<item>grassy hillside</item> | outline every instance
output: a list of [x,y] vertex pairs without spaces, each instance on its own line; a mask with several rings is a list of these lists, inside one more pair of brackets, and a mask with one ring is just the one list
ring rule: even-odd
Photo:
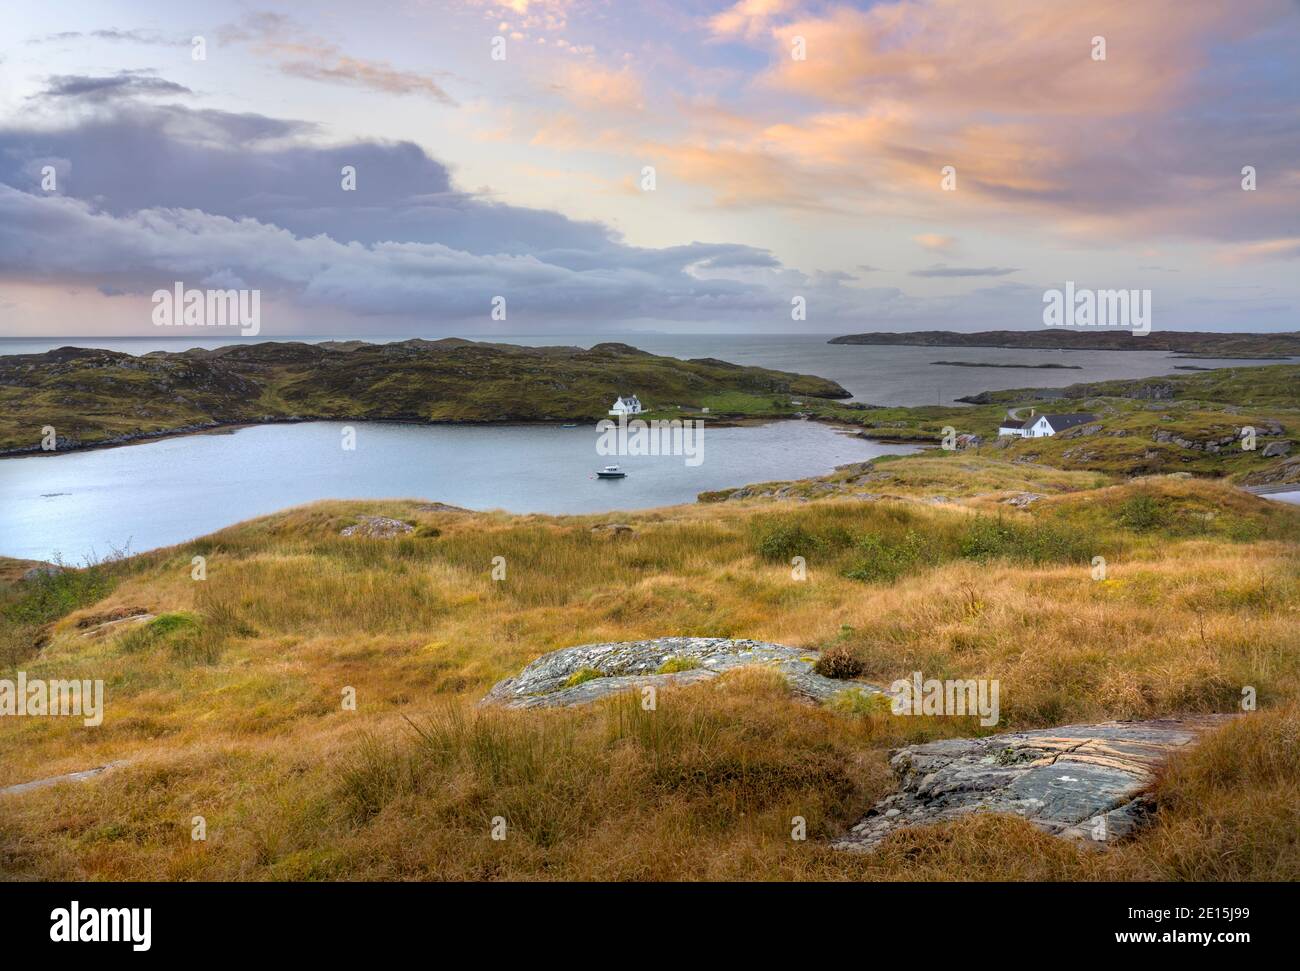
[[[984,439],[975,453],[986,459],[1051,466],[1067,471],[1092,471],[1115,478],[1181,472],[1247,483],[1300,482],[1300,465],[1282,455],[1264,456],[1269,443],[1291,442],[1290,459],[1300,453],[1300,364],[1219,369],[1176,376],[1078,384],[1061,389],[1025,388],[983,393],[963,399],[970,407],[868,408],[816,400],[807,408],[820,418],[860,426],[869,437],[939,444],[946,428]],[[1024,417],[1032,413],[1091,412],[1099,420],[1050,438],[1030,440],[997,439],[997,427],[1013,407]],[[1256,430],[1254,451],[1241,448],[1241,430],[1248,426]]]
[[[0,676],[105,678],[108,714],[96,730],[73,719],[0,718],[0,787],[124,759],[127,764],[93,782],[0,796],[0,873],[12,879],[1300,879],[1300,623],[1300,510],[1208,482],[1161,479],[1097,489],[1084,475],[1035,470],[1039,484],[1074,489],[1016,510],[988,494],[961,504],[897,501],[728,502],[618,514],[632,532],[592,531],[610,518],[462,513],[415,502],[324,502],[242,524],[188,544],[45,579],[0,585]],[[1013,819],[981,819],[898,835],[872,858],[833,853],[823,844],[892,787],[886,753],[898,743],[1084,720],[1235,710],[1244,685],[1257,689],[1261,711],[1242,718],[1175,763],[1155,789],[1161,810],[1152,830],[1104,855],[1074,848]],[[744,636],[851,652],[875,683],[910,674],[1001,679],[1002,725],[811,708],[789,700],[780,684],[757,672],[662,693],[655,713],[621,699],[574,711],[485,712],[474,704],[494,681],[555,647],[671,634]],[[340,529],[373,513],[405,519],[421,528],[397,540],[342,538]],[[104,620],[143,610],[158,619],[86,637]],[[1023,486],[1007,468],[970,470],[994,485]],[[791,816],[808,819],[808,841],[790,840]],[[505,842],[488,838],[493,816],[509,820]],[[791,578],[790,556],[807,558],[807,581]],[[190,840],[193,816],[206,818],[208,841]],[[191,580],[192,556],[207,557],[207,580]],[[1091,557],[1106,557],[1108,578],[1093,580]],[[507,578],[491,580],[492,557],[505,557]],[[341,708],[346,687],[356,689],[357,711]]]
[[1029,401],[1065,402],[1104,397],[1149,401],[1210,402],[1225,406],[1252,408],[1279,407],[1291,410],[1300,409],[1300,365],[1284,364],[1253,367],[1216,368],[1211,370],[1186,374],[1085,383],[1054,389],[1015,389],[982,393],[960,400],[976,404],[1017,404]]
[[574,347],[535,348],[452,340],[413,340],[380,345],[352,342],[317,345],[290,342],[243,345],[178,353],[154,352],[138,357],[106,350],[63,348],[42,354],[0,357],[0,450],[38,450],[44,426],[53,426],[63,448],[220,423],[319,418],[324,419],[481,422],[500,421],[587,420],[605,417],[616,395],[634,393],[658,413],[677,417],[679,408],[711,407],[713,417],[791,414],[790,397],[849,397],[839,384],[820,378],[710,360],[685,361],[648,354],[623,344],[605,343],[586,350]]
[[977,499],[994,502],[1019,493],[1060,493],[1100,488],[1113,482],[1110,476],[1090,471],[1066,471],[1041,464],[1003,460],[972,449],[955,452],[931,450],[912,456],[882,456],[867,462],[844,465],[825,476],[786,482],[769,482],[702,493],[698,497],[702,503],[748,499],[824,498],[834,496],[853,498],[927,498],[931,501],[951,499]]

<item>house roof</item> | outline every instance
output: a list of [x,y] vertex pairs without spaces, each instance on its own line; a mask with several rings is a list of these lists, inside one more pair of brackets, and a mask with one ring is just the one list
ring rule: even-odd
[[1041,414],[1038,419],[1046,419],[1050,425],[1055,431],[1059,431],[1096,420],[1096,415],[1089,413],[1068,413],[1064,414]]
[[1000,428],[1023,428],[1026,424],[1023,420],[1005,419],[1000,424]]

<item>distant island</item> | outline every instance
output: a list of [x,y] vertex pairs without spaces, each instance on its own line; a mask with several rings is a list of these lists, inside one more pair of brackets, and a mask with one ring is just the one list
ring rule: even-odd
[[969,367],[974,368],[1011,368],[1034,369],[1083,369],[1078,365],[1070,365],[1055,363],[1025,364],[1021,363],[998,363],[951,361],[936,361],[931,364],[937,366]]
[[846,335],[833,338],[827,343],[837,344],[1013,348],[1011,349],[1168,351],[1194,358],[1269,360],[1300,356],[1300,332],[1256,333],[1239,333],[1156,331],[1139,337],[1122,330],[1069,330],[1044,328],[1035,330],[1013,331],[1006,330],[965,333],[951,331],[877,332]]
[[790,415],[798,408],[791,399],[849,399],[850,393],[836,382],[817,377],[706,359],[685,360],[653,355],[622,343],[601,343],[587,349],[567,346],[529,347],[454,339],[413,340],[382,344],[359,342],[267,342],[174,352],[156,351],[137,356],[109,350],[65,347],[39,354],[0,356],[0,454],[40,453],[44,427],[53,428],[59,450],[119,444],[230,425],[318,420],[468,423],[574,421],[604,418],[617,395],[635,393],[657,413],[689,408],[694,418],[708,408],[710,418]]

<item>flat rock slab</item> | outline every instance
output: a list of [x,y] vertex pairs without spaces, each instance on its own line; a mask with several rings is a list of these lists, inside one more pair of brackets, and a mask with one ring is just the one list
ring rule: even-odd
[[1077,725],[1004,734],[977,739],[955,739],[902,748],[892,753],[891,764],[900,782],[900,790],[880,801],[850,832],[831,845],[847,850],[870,850],[892,833],[906,827],[937,824],[975,812],[1018,815],[1053,834],[1102,847],[1129,835],[1143,823],[1151,808],[1144,794],[1156,771],[1174,752],[1192,743],[1206,730],[1222,725],[1233,715],[1213,715],[1184,718]]
[[[825,702],[846,691],[857,690],[872,694],[884,693],[879,688],[862,682],[825,678],[812,670],[819,653],[750,639],[669,637],[650,640],[594,644],[567,648],[544,654],[524,668],[517,676],[498,682],[480,703],[513,708],[563,707],[588,703],[619,692],[648,685],[679,685],[709,680],[726,671],[747,666],[763,666],[780,672],[797,696],[815,702]],[[697,666],[669,673],[659,673],[670,662]],[[574,685],[569,679],[584,672],[597,674]]]
[[89,769],[57,776],[12,785],[0,789],[0,795],[15,795],[53,785],[69,782],[81,782],[88,781],[125,764],[130,760],[119,760]]
[[[125,626],[143,624],[155,619],[155,615],[144,611],[107,620],[91,625],[82,631],[81,636],[85,638],[96,639],[117,631]],[[78,627],[83,625],[79,622]]]

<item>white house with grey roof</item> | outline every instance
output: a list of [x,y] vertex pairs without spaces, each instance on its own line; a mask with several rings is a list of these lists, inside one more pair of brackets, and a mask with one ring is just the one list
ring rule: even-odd
[[609,412],[610,415],[617,416],[636,414],[642,412],[643,408],[636,395],[632,395],[618,397]]
[[1030,420],[1026,425],[1023,436],[1029,438],[1050,437],[1067,429],[1092,422],[1096,420],[1096,416],[1089,413],[1068,413],[1064,414],[1044,414]]

